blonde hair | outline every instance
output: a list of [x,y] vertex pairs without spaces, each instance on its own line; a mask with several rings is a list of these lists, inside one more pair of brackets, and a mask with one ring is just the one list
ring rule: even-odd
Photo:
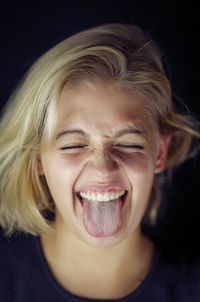
[[[49,144],[53,138],[57,117],[57,108],[59,96],[65,83],[76,84],[84,80],[94,81],[101,80],[110,83],[118,83],[123,86],[128,86],[142,93],[146,98],[153,116],[159,128],[160,134],[171,134],[173,138],[170,145],[165,169],[170,169],[183,162],[191,154],[193,137],[200,137],[197,127],[189,114],[184,115],[177,112],[172,101],[170,84],[164,72],[159,49],[153,41],[138,26],[121,24],[108,24],[83,31],[65,40],[54,47],[36,61],[30,69],[23,80],[13,94],[4,110],[0,126],[0,224],[8,235],[18,230],[34,234],[41,234],[46,232],[52,227],[45,213],[54,211],[52,201],[44,178],[38,175],[37,166],[37,159],[42,144]],[[148,214],[154,209],[153,204],[159,200],[159,191],[156,185],[158,181],[156,177],[149,204]]]

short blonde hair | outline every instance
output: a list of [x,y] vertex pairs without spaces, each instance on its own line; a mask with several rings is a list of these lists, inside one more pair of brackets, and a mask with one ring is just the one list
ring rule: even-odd
[[[47,218],[45,213],[54,211],[51,198],[44,177],[38,176],[37,165],[37,159],[42,144],[50,143],[53,138],[57,117],[58,100],[63,86],[67,83],[74,85],[84,80],[94,81],[99,80],[109,83],[118,83],[123,86],[128,86],[140,92],[147,100],[154,119],[158,126],[161,134],[171,134],[173,138],[170,145],[166,165],[166,170],[172,168],[186,160],[194,148],[190,148],[194,137],[200,137],[197,126],[188,113],[184,115],[177,112],[172,100],[170,83],[165,74],[162,63],[159,48],[141,29],[134,25],[116,24],[107,24],[83,31],[65,40],[54,47],[37,60],[30,69],[11,97],[3,113],[0,126],[0,224],[8,235],[18,230],[38,235],[46,232],[51,228],[51,224]],[[156,176],[149,203],[148,216],[154,208],[152,205],[159,200],[159,191],[156,185],[158,181]]]

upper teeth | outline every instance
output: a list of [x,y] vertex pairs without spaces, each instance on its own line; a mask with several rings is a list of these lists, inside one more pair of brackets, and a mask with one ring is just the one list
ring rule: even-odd
[[104,202],[117,199],[122,196],[125,192],[126,191],[109,192],[102,193],[94,192],[88,192],[90,191],[86,192],[88,193],[80,192],[80,195],[81,197],[90,201]]

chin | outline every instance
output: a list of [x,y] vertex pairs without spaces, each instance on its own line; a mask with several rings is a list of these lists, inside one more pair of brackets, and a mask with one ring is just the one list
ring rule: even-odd
[[84,229],[83,228],[80,235],[80,231],[79,233],[79,239],[80,239],[88,245],[92,247],[100,249],[111,248],[116,246],[122,243],[126,238],[131,237],[132,237],[134,232],[133,230],[129,230],[123,225],[114,233],[108,236],[94,236],[90,234]]

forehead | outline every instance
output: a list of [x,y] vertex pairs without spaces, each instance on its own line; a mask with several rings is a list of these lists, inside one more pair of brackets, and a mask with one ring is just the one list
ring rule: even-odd
[[68,127],[85,127],[89,129],[94,129],[103,131],[118,130],[126,123],[126,126],[133,125],[144,128],[152,128],[154,124],[152,116],[147,107],[147,104],[144,98],[135,91],[110,84],[84,82],[78,86],[71,86],[73,87],[64,86],[59,99],[58,118],[58,123],[57,128],[60,129]]

